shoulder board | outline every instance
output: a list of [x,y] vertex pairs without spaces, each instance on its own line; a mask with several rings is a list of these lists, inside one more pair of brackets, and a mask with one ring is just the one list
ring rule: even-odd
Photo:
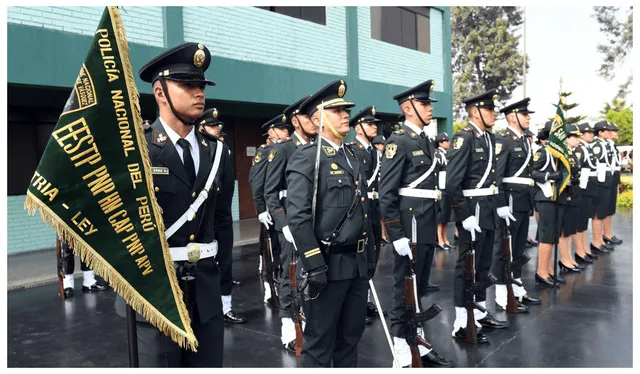
[[289,137],[286,138],[282,139],[278,142],[283,143],[285,143],[293,140]]
[[259,148],[263,148],[263,149],[268,147],[268,145],[267,144],[263,144],[259,146]]
[[462,129],[461,130],[461,131],[472,132],[473,130],[473,129],[470,125],[468,126],[467,126]]
[[400,135],[402,134],[405,134],[405,130],[401,129],[399,130],[397,130],[392,133]]
[[354,141],[350,142],[344,144],[350,146],[355,146],[356,144],[356,142]]

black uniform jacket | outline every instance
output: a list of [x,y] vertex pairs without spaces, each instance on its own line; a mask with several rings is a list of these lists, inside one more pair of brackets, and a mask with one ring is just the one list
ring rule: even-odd
[[[424,244],[435,244],[437,240],[437,203],[435,199],[404,196],[399,195],[399,188],[404,188],[419,178],[431,168],[433,163],[437,163],[435,156],[435,146],[428,137],[424,138],[404,124],[402,129],[392,133],[385,145],[385,150],[382,159],[380,182],[380,205],[383,221],[391,241],[395,241],[404,237],[411,240],[412,230],[412,219],[415,215],[417,226],[417,243]],[[418,189],[437,190],[437,179],[436,166],[430,175],[414,188]]]
[[584,196],[597,196],[596,184],[597,182],[597,177],[595,174],[597,167],[598,160],[593,151],[590,144],[585,142],[581,140],[580,145],[575,151],[576,155],[580,158],[580,162],[583,172],[589,172],[590,174],[588,183],[587,188],[583,190]]
[[288,162],[293,154],[301,143],[296,139],[286,138],[286,139],[275,141],[272,145],[267,161],[264,189],[264,195],[268,210],[273,219],[276,230],[281,231],[283,227],[287,226],[287,216],[285,203],[286,198],[280,196],[280,192],[288,189],[287,180],[285,174]]
[[[607,141],[599,138],[595,137],[591,145],[592,150],[594,154],[598,159],[598,163],[602,163],[607,165],[608,168],[612,163],[613,151]],[[614,186],[615,182],[612,172],[607,169],[606,173],[605,182],[599,184],[602,186],[610,188],[610,187]]]
[[[356,139],[356,141],[349,144],[355,151],[357,158],[362,162],[361,167],[364,169],[367,186],[367,192],[371,194],[375,193],[376,197],[379,198],[379,179],[381,167],[381,161],[375,148],[372,145],[369,151]],[[370,215],[369,219],[373,227],[374,226],[379,226],[380,218],[380,207],[378,199],[370,199]]]
[[257,212],[259,215],[267,210],[264,195],[264,189],[267,160],[271,147],[263,143],[256,151],[256,153],[252,161],[252,165],[250,169],[248,180],[252,191],[252,195]]
[[[287,214],[288,224],[294,238],[296,248],[305,270],[310,271],[328,265],[328,280],[350,279],[356,277],[367,277],[367,260],[375,260],[372,252],[373,246],[364,245],[370,228],[365,175],[355,155],[354,149],[348,146],[343,146],[347,155],[340,153],[323,139],[321,145],[315,218],[315,227],[312,215],[312,203],[314,191],[314,174],[317,151],[317,143],[303,145],[294,153],[287,166],[286,172],[288,189],[287,203]],[[349,213],[347,220],[337,236],[332,242],[327,254],[325,245],[320,243],[331,236],[341,219],[347,213]],[[360,253],[342,253],[332,247],[349,246],[358,246],[360,242]],[[355,199],[355,208],[348,212]]]

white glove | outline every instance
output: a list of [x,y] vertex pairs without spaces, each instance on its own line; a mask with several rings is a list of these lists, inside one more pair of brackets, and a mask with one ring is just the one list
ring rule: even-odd
[[268,211],[266,211],[264,212],[259,214],[258,216],[258,220],[268,228],[269,228],[269,226],[273,225],[272,217],[270,215]]
[[294,241],[294,239],[288,226],[286,226],[282,228],[282,231],[284,235],[286,240],[291,243],[295,242]]
[[481,229],[478,224],[475,216],[469,216],[468,218],[463,221],[462,222],[463,227],[465,230],[470,232],[473,241],[475,241],[475,232],[482,232]]
[[403,256],[407,256],[412,260],[412,256],[410,244],[410,240],[408,238],[404,237],[393,242],[393,245],[395,250],[399,255]]
[[505,206],[497,208],[497,214],[498,214],[500,218],[505,219],[507,225],[508,227],[510,223],[510,219],[512,221],[516,221],[515,217],[511,214],[510,209],[508,206]]

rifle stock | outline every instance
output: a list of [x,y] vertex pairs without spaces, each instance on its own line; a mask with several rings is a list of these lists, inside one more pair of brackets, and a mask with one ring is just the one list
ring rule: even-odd
[[271,303],[274,308],[280,308],[279,299],[277,296],[275,284],[279,283],[278,282],[276,277],[277,271],[274,261],[272,251],[271,238],[268,230],[264,225],[262,227],[264,238],[263,247],[264,245],[263,266],[262,268],[265,272],[265,276],[271,292]]
[[295,344],[296,357],[301,357],[303,332],[301,322],[306,321],[301,312],[301,300],[297,285],[297,254],[295,248],[292,252],[291,261],[289,265],[289,272],[292,296],[292,318],[295,328],[296,333]]
[[474,309],[482,310],[483,308],[475,302],[475,290],[476,290],[474,261],[475,251],[473,247],[473,242],[470,242],[470,247],[465,256],[465,292],[467,319],[465,341],[472,344],[477,344],[477,334],[475,322]]
[[520,268],[530,260],[530,258],[524,254],[516,259],[512,259],[512,243],[509,228],[505,225],[503,229],[503,235],[501,241],[504,262],[505,282],[507,290],[507,300],[506,311],[509,313],[517,313],[518,311],[517,303],[512,285],[515,284],[522,287],[522,283],[514,279],[512,273],[513,269]]

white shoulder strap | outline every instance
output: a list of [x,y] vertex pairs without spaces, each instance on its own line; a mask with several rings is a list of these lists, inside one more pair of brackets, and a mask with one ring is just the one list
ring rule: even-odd
[[426,172],[413,182],[408,185],[409,188],[416,188],[419,184],[430,176],[433,172],[438,162],[435,158],[435,153],[434,155],[431,166]]
[[489,152],[489,156],[487,168],[483,176],[476,186],[477,189],[482,187],[482,186],[486,180],[492,167],[494,146],[491,142],[491,137],[487,136]]
[[381,162],[380,156],[379,158],[376,152],[376,157],[377,163],[376,161],[376,166],[370,179],[368,180],[367,181],[367,187],[369,187],[377,177]]
[[513,177],[518,177],[521,175],[528,165],[531,158],[532,151],[531,150],[531,146],[527,147],[528,152],[525,161],[519,170],[515,173]]

